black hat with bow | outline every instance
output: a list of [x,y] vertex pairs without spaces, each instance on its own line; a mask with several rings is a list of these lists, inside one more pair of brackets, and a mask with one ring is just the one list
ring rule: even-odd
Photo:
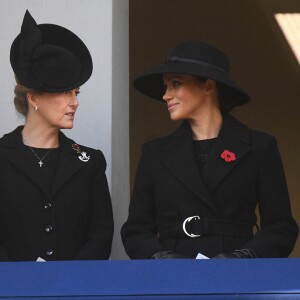
[[19,83],[29,88],[49,92],[61,92],[70,90],[79,87],[88,80],[92,73],[93,65],[91,56],[88,49],[79,37],[69,30],[63,27],[53,24],[40,24],[38,25],[27,10],[24,17],[20,33],[16,38],[12,44],[10,54],[10,61],[15,74]]
[[145,95],[161,101],[165,91],[162,78],[164,73],[179,73],[192,75],[214,80],[220,84],[222,88],[220,92],[219,100],[224,107],[230,108],[250,102],[250,96],[229,77],[229,60],[223,52],[212,46],[202,42],[194,40],[190,40],[181,43],[174,48],[163,64],[142,74],[134,80],[133,84],[136,89]]

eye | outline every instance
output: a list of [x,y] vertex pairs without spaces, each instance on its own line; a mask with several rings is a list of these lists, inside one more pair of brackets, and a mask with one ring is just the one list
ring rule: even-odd
[[78,90],[76,91],[75,92],[75,93],[77,97],[80,93],[80,91]]
[[172,80],[171,84],[172,84],[173,87],[177,87],[182,84],[181,83],[181,82],[177,80]]

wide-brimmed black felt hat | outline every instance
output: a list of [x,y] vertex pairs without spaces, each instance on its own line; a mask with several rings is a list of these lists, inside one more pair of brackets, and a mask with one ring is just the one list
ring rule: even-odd
[[163,83],[162,77],[164,73],[175,73],[188,74],[214,80],[219,83],[222,88],[220,89],[219,100],[224,107],[230,108],[250,102],[250,96],[229,77],[230,65],[229,60],[223,52],[212,46],[202,42],[193,40],[178,44],[171,52],[163,64],[142,74],[133,81],[133,84],[136,89],[145,95],[161,101],[166,89]]
[[27,10],[24,17],[20,33],[12,43],[10,54],[10,61],[15,74],[19,83],[29,88],[49,92],[61,92],[70,90],[79,87],[88,80],[92,73],[93,67],[92,59],[88,49],[79,37],[69,30],[63,27],[53,24],[40,24],[38,25]]

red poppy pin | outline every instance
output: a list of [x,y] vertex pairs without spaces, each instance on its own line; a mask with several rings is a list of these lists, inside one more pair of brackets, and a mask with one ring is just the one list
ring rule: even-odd
[[72,144],[72,149],[76,151],[78,155],[79,154],[81,153],[81,150],[78,144]]
[[231,162],[235,160],[236,160],[236,157],[235,153],[231,152],[228,150],[224,150],[221,155],[222,158],[227,162]]

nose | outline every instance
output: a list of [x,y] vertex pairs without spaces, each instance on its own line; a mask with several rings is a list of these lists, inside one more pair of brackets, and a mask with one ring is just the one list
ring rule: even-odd
[[70,96],[70,105],[76,108],[79,106],[79,102],[78,100],[77,93],[75,92],[73,93],[71,93]]
[[167,86],[164,94],[163,97],[162,97],[164,101],[168,101],[172,99],[173,96],[172,95],[169,88]]
[[77,108],[79,106],[79,102],[77,96],[76,96],[72,99],[71,104],[71,105]]

